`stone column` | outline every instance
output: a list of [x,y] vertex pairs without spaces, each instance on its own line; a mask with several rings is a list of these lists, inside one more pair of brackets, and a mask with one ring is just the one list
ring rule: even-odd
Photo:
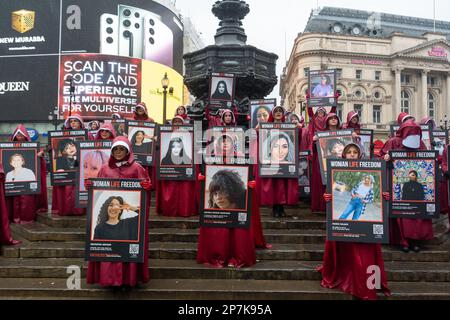
[[401,73],[403,69],[399,68],[394,69],[395,75],[395,93],[393,101],[394,103],[394,108],[392,108],[393,114],[394,112],[392,119],[397,119],[398,114],[402,113],[401,112]]
[[421,75],[421,98],[419,103],[419,107],[417,110],[416,115],[417,121],[419,121],[424,118],[428,116],[428,89],[427,78],[429,70],[422,70]]
[[447,87],[446,89],[446,93],[447,97],[446,100],[446,104],[441,103],[440,107],[442,116],[442,118],[445,114],[450,115],[450,114],[446,114],[449,112],[450,104],[450,71],[447,75],[446,80]]

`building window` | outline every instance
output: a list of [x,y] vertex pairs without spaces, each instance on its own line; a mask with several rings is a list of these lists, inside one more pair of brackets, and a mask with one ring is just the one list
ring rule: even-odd
[[336,69],[336,77],[337,79],[341,79],[342,77],[342,69],[338,68],[340,69]]
[[411,82],[411,76],[406,74],[402,74],[401,77],[401,82],[404,84],[410,84]]
[[309,76],[309,74],[310,68],[304,68],[304,77],[308,78]]
[[373,106],[373,123],[378,124],[382,123],[381,122],[381,106],[377,105],[378,106]]
[[356,70],[356,78],[357,80],[361,80],[362,78],[362,70]]
[[381,95],[379,91],[376,91],[374,94],[374,98],[376,99],[380,99],[381,97]]
[[342,121],[343,119],[343,104],[338,104],[337,107],[336,112],[338,116]]
[[362,123],[362,121],[363,105],[361,104],[355,104],[354,107],[354,111],[357,112],[360,120],[360,123]]
[[435,114],[435,112],[436,102],[433,94],[432,93],[428,93],[428,116],[434,118]]
[[428,77],[427,80],[428,85],[431,86],[435,86],[436,84],[436,78],[434,77]]
[[410,100],[410,96],[408,92],[404,91],[402,91],[401,94],[401,112],[411,113],[410,112],[410,104],[411,106]]
[[377,81],[381,80],[381,71],[375,71],[375,80]]

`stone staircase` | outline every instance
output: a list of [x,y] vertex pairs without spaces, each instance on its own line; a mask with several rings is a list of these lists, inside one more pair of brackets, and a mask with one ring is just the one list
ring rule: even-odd
[[[12,247],[3,247],[0,259],[0,299],[184,299],[188,300],[205,299],[261,300],[344,299],[353,298],[336,290],[323,289],[320,285],[321,275],[314,270],[321,262],[324,250],[325,228],[324,216],[312,215],[305,206],[287,210],[288,218],[271,218],[269,209],[262,209],[262,219],[266,240],[274,246],[270,250],[257,250],[258,263],[250,268],[238,269],[230,268],[216,269],[197,264],[195,260],[196,255],[198,228],[198,218],[169,218],[157,216],[152,208],[149,220],[149,263],[151,282],[129,292],[117,292],[96,286],[89,286],[84,282],[87,265],[84,259],[85,217],[53,217],[49,214],[39,214],[36,223],[27,225],[11,225],[15,238],[23,241],[21,245]],[[435,222],[435,237],[421,253],[405,253],[386,245],[383,251],[390,288],[393,294],[389,299],[450,299],[450,238],[447,232],[447,217]],[[66,283],[68,276],[67,267],[72,265],[82,268],[82,290],[69,290]]]

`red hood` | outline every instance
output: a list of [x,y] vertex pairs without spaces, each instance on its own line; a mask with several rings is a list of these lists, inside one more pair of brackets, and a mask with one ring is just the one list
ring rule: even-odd
[[[148,114],[148,110],[145,103],[143,102],[141,102],[136,105],[136,111],[134,113],[134,120],[148,120],[149,118]],[[138,107],[142,107],[144,110],[144,115],[138,115],[137,112]]]
[[333,113],[330,113],[326,116],[325,121],[325,128],[328,129],[329,129],[328,120],[333,117],[336,117],[338,120],[338,124],[337,126],[339,130],[341,127],[341,121],[339,117],[338,118],[337,114]]
[[293,113],[289,115],[288,118],[289,122],[292,122],[291,119],[292,116],[296,116],[299,120],[299,123],[303,125],[305,122],[305,121],[304,117],[298,114],[294,113]]
[[360,129],[361,127],[359,120],[357,124],[354,124],[350,121],[355,117],[359,117],[358,113],[354,111],[350,111],[347,116],[347,121],[344,126],[346,128]]
[[105,124],[101,125],[99,130],[98,131],[96,135],[96,140],[102,140],[100,136],[100,131],[102,130],[111,132],[112,136],[112,139],[115,139],[117,135],[115,130],[112,124],[113,123],[103,123]]
[[427,117],[423,119],[420,122],[420,124],[425,125],[427,125],[431,123],[432,124],[432,128],[435,129],[437,128],[436,123],[432,117]]
[[65,129],[71,130],[70,129],[70,120],[73,119],[77,119],[81,124],[81,129],[85,129],[84,121],[81,115],[82,114],[76,113],[72,113],[72,115],[66,118],[64,125]]
[[26,128],[23,124],[19,124],[16,128],[13,134],[10,139],[10,141],[14,141],[14,140],[16,136],[19,132],[23,134],[26,137],[26,141],[30,142],[31,140],[31,139],[28,133]]
[[221,115],[221,123],[223,126],[227,126],[226,125],[224,121],[224,116],[228,113],[230,113],[232,116],[232,123],[229,125],[232,126],[236,125],[236,121],[234,113],[230,110],[224,110]]
[[414,117],[407,113],[403,112],[401,113],[400,113],[397,119],[398,126],[399,125],[400,125],[404,122],[406,118],[411,117],[409,118],[415,119]]
[[112,149],[118,144],[120,144],[128,146],[129,153],[128,154],[121,162],[125,162],[125,161],[130,165],[134,163],[135,161],[131,143],[130,142],[127,137],[119,136],[113,140],[113,144],[111,148],[111,153],[109,161],[109,166],[113,168],[113,167],[117,167],[116,164],[118,162],[112,155]]
[[278,108],[282,108],[283,112],[283,116],[281,122],[286,122],[286,111],[284,107],[280,106],[275,106],[277,107],[273,108],[270,114],[268,121],[268,123],[272,123],[275,122],[274,114],[274,110]]
[[[184,106],[180,106],[176,108],[174,115],[174,117],[178,117],[177,116],[184,118],[182,119],[186,119],[187,117],[187,108]],[[184,110],[184,114],[182,115],[181,116],[177,114],[179,108],[183,108]]]
[[403,140],[409,136],[414,135],[420,135],[421,139],[422,137],[422,131],[419,125],[417,124],[413,121],[405,121],[400,127],[396,134],[396,136],[402,139]]

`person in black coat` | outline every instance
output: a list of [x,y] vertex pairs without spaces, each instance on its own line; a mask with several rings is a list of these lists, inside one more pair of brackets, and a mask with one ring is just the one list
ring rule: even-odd
[[410,181],[404,184],[402,191],[402,200],[424,201],[425,199],[425,193],[424,186],[416,180],[418,180],[418,175],[417,171],[413,170],[409,172],[409,177]]

